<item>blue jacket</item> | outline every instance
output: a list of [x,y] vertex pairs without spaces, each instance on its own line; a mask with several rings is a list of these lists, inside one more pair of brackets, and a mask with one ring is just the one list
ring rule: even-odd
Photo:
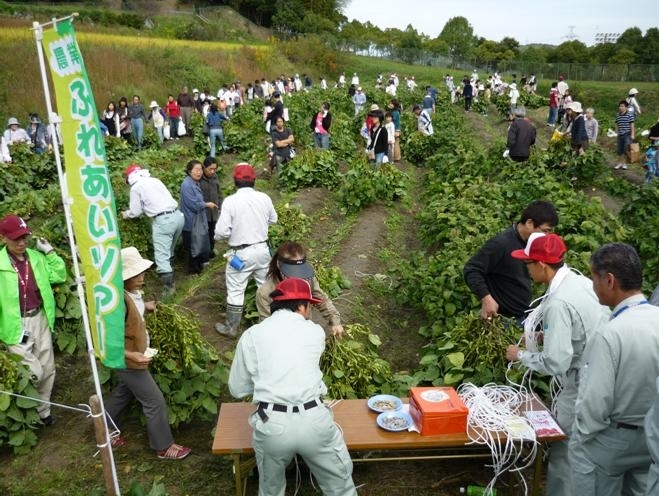
[[185,220],[183,230],[186,231],[192,231],[195,215],[203,215],[203,222],[207,224],[206,208],[205,203],[199,182],[193,180],[190,176],[186,176],[182,183],[180,193],[180,209],[184,215]]
[[222,126],[222,120],[228,120],[228,117],[218,111],[214,112],[209,112],[206,118],[206,122],[210,128],[218,128]]

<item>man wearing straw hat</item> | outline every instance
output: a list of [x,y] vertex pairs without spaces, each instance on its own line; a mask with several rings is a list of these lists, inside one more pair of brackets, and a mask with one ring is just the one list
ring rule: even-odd
[[8,215],[0,220],[0,240],[6,245],[0,252],[0,341],[7,345],[9,352],[20,355],[37,380],[37,388],[39,399],[43,401],[36,409],[44,425],[52,425],[54,420],[50,412],[50,399],[55,377],[55,367],[51,333],[54,327],[56,306],[51,285],[65,282],[67,276],[65,263],[44,238],[38,238],[36,242],[37,251],[27,247],[32,233],[23,219],[16,215]]

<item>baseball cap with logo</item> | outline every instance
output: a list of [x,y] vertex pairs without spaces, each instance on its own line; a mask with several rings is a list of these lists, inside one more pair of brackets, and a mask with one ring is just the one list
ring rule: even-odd
[[250,164],[246,163],[238,163],[234,169],[233,176],[234,180],[251,181],[256,180],[256,176],[255,172],[253,168]]
[[16,215],[8,215],[0,220],[0,235],[4,236],[13,241],[17,240],[23,236],[32,234],[25,221],[20,217]]
[[321,303],[323,300],[315,298],[312,295],[311,288],[308,282],[302,279],[296,278],[287,278],[276,286],[275,290],[269,296],[275,301],[300,300],[306,300],[313,304]]
[[552,233],[547,234],[543,233],[532,233],[529,238],[525,248],[512,251],[511,256],[516,259],[554,264],[562,261],[567,249],[566,245],[560,236]]

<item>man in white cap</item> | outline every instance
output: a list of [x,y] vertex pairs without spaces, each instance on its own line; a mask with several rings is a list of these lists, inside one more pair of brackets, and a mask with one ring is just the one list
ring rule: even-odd
[[[583,354],[591,335],[607,322],[611,311],[599,303],[590,279],[570,269],[564,262],[567,248],[561,237],[555,234],[531,233],[525,248],[512,251],[510,255],[515,259],[523,261],[533,281],[547,286],[547,290],[541,301],[524,320],[524,337],[525,349],[517,345],[509,345],[506,351],[506,358],[511,361],[519,361],[527,368],[552,377],[552,381],[559,385],[559,392],[552,400],[552,409],[556,414],[558,423],[567,435],[571,434],[577,393],[579,369],[583,366]],[[551,444],[545,494],[567,496],[572,495],[570,478],[571,472],[568,460],[568,440]],[[542,345],[538,345],[537,332],[539,328],[543,336]]]
[[360,113],[366,102],[366,96],[361,87],[362,86],[358,86],[355,91],[355,93],[352,98],[354,106],[354,110],[355,114],[353,115],[357,115]]
[[340,430],[334,422],[332,411],[323,404],[322,397],[327,391],[320,365],[320,358],[325,348],[325,334],[322,327],[310,321],[311,305],[322,302],[313,297],[309,283],[299,278],[289,278],[279,283],[270,295],[272,316],[246,330],[237,344],[228,383],[231,394],[238,398],[251,397],[256,409],[248,420],[253,429],[252,443],[258,466],[260,495],[283,495],[286,487],[285,469],[297,453],[302,457],[316,479],[322,493],[331,496],[353,496],[357,494],[352,477],[352,462]]
[[577,101],[573,101],[568,104],[566,108],[569,113],[569,118],[571,122],[569,130],[571,140],[571,144],[573,152],[578,155],[582,154],[587,150],[589,143],[588,134],[586,128],[586,124],[581,103]]
[[10,117],[8,120],[7,127],[3,135],[4,140],[7,145],[13,145],[19,143],[30,143],[30,138],[27,132],[24,128],[20,127],[19,121],[14,117]]
[[641,113],[641,108],[636,97],[639,92],[637,88],[631,88],[628,93],[626,100],[629,106],[629,111],[636,120]]
[[143,214],[152,219],[152,238],[156,270],[164,287],[164,296],[170,295],[175,291],[174,274],[172,262],[177,241],[181,235],[184,224],[184,215],[178,208],[178,204],[166,187],[159,179],[150,176],[149,171],[136,164],[131,164],[124,172],[127,183],[130,187],[130,199],[129,208],[122,212],[123,219],[137,218]]
[[50,399],[55,377],[55,366],[51,332],[54,328],[56,307],[51,285],[65,282],[67,277],[65,263],[44,238],[36,239],[36,250],[28,248],[31,232],[24,220],[16,215],[8,215],[0,220],[0,241],[6,245],[0,252],[0,341],[6,344],[10,353],[20,355],[35,377],[38,394],[41,401],[36,409],[44,425],[51,425],[54,421],[50,411]]
[[242,316],[245,290],[250,278],[253,277],[258,287],[265,281],[271,257],[268,243],[268,227],[277,222],[278,218],[271,199],[268,195],[254,189],[256,175],[252,166],[246,163],[240,163],[234,168],[233,177],[237,191],[224,199],[215,231],[215,240],[227,239],[230,250],[227,254],[227,263],[225,274],[227,296],[226,319],[225,323],[216,323],[215,328],[218,333],[230,337],[236,337]]

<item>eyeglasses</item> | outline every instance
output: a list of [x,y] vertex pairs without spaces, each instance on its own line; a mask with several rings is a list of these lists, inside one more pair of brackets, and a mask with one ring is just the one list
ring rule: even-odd
[[17,244],[27,244],[30,240],[31,236],[30,234],[26,234],[14,240],[7,238],[6,239],[8,243]]

